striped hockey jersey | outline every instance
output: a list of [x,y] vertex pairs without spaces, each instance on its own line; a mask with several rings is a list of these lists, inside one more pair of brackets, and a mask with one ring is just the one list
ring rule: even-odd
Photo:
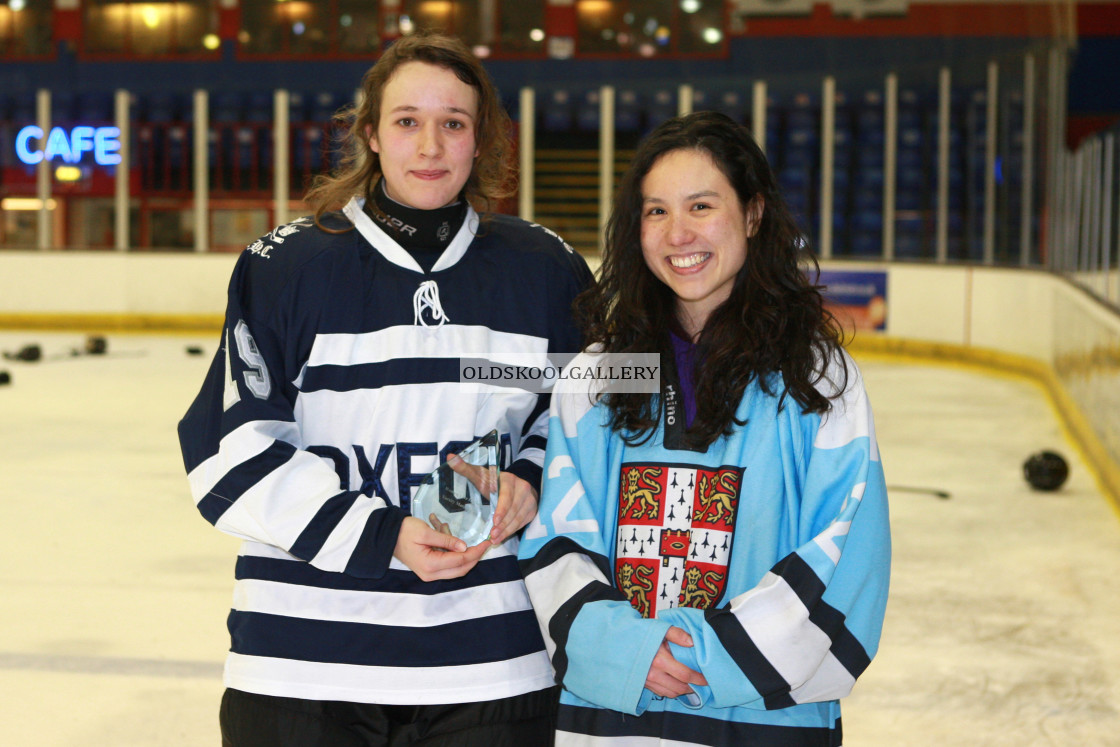
[[[665,448],[665,421],[645,444],[630,446],[609,428],[609,410],[574,381],[561,383],[554,392],[542,500],[538,516],[526,529],[519,551],[529,592],[563,691],[557,745],[625,744],[630,745],[836,745],[841,737],[839,698],[847,694],[876,652],[887,599],[890,547],[886,493],[869,404],[855,363],[843,353],[827,373],[836,382],[841,364],[848,367],[848,385],[826,416],[804,412],[788,397],[783,408],[755,382],[748,386],[736,415],[747,423],[702,452]],[[709,684],[680,699],[661,698],[643,686],[652,661],[670,625],[685,629],[695,643],[691,649],[670,645],[675,658],[704,675]]]
[[200,513],[220,530],[245,539],[237,561],[225,684],[236,689],[277,696],[390,704],[459,703],[513,696],[553,685],[553,675],[517,565],[515,538],[492,550],[463,578],[425,583],[391,555],[415,486],[451,452],[497,428],[506,469],[538,485],[547,429],[548,396],[510,387],[460,384],[460,359],[543,361],[548,353],[579,350],[578,334],[571,319],[571,301],[591,277],[583,260],[547,229],[503,215],[481,223],[474,210],[429,273],[366,215],[357,199],[323,221],[342,233],[323,231],[305,217],[277,229],[243,251],[230,282],[223,340],[199,394],[178,427],[192,494]]

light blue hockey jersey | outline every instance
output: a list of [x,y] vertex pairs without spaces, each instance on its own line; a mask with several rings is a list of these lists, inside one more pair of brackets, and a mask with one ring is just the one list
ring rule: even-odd
[[[644,445],[629,446],[609,426],[609,410],[575,382],[561,382],[553,394],[541,511],[525,532],[519,554],[526,582],[562,692],[558,745],[606,745],[609,738],[630,737],[626,744],[766,745],[839,744],[841,737],[839,698],[846,696],[877,650],[888,593],[890,541],[886,492],[869,403],[858,367],[842,352],[818,387],[828,396],[846,365],[848,384],[827,415],[806,414],[787,396],[784,408],[755,382],[748,386],[736,415],[748,423],[702,452],[666,449],[663,424]],[[675,658],[704,675],[709,683],[683,699],[662,699],[643,687],[650,665],[670,625],[689,632],[694,647],[670,646]]]

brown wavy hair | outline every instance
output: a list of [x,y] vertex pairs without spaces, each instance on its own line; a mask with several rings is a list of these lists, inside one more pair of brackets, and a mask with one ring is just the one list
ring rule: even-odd
[[337,170],[333,174],[316,176],[304,200],[314,209],[316,224],[322,227],[320,219],[325,212],[340,209],[355,195],[370,196],[382,174],[379,156],[369,148],[369,132],[376,132],[380,120],[382,96],[385,85],[400,66],[408,62],[419,61],[447,69],[475,90],[478,100],[476,131],[476,147],[479,153],[463,191],[464,198],[480,213],[494,208],[496,202],[513,194],[515,186],[511,120],[503,106],[496,87],[478,59],[460,39],[431,31],[421,31],[401,38],[389,47],[363,77],[357,103],[342,110],[333,120],[342,134],[340,143],[341,157]]
[[[844,341],[841,327],[823,304],[818,265],[779,192],[774,173],[748,130],[721,113],[704,111],[669,120],[655,129],[640,145],[619,186],[607,226],[599,282],[577,298],[575,308],[588,343],[608,353],[661,353],[663,361],[672,359],[669,329],[680,329],[675,294],[647,268],[641,248],[642,181],[663,155],[676,150],[694,150],[707,154],[732,185],[744,211],[757,195],[764,204],[756,235],[748,239],[746,262],[735,278],[729,298],[711,313],[699,336],[694,377],[698,413],[686,435],[693,448],[705,448],[743,423],[735,415],[746,387],[754,380],[783,407],[788,395],[806,412],[824,413],[831,409],[831,400],[815,388]],[[630,443],[640,443],[651,437],[660,420],[660,399],[648,394],[609,394],[605,401],[611,412],[611,426]],[[837,395],[846,388],[846,380],[834,383]]]

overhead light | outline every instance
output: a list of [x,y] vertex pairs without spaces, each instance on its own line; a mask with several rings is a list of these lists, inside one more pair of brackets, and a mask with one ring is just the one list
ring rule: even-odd
[[158,9],[150,5],[142,6],[141,13],[141,17],[144,25],[150,29],[155,29],[159,24],[160,19],[159,16],[160,14]]
[[[42,209],[43,201],[37,198],[23,197],[7,197],[0,200],[0,210],[9,211],[38,211]],[[53,198],[49,198],[46,203],[48,211],[56,209],[56,200]]]
[[55,170],[54,176],[57,181],[62,182],[74,182],[79,181],[82,177],[82,171],[79,167],[71,165],[60,165]]

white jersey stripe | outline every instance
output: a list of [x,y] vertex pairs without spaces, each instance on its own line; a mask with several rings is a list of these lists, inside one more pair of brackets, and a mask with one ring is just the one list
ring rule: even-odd
[[231,652],[227,658],[224,683],[228,687],[270,695],[318,700],[334,700],[396,704],[437,704],[493,700],[551,687],[554,683],[551,666],[544,650],[510,660],[480,664],[443,667],[381,667],[326,663],[247,656]]
[[510,582],[467,588],[441,594],[405,594],[310,587],[256,579],[242,579],[235,584],[233,610],[298,618],[380,625],[423,628],[477,619],[480,608],[514,612],[532,609],[522,583]]
[[527,365],[526,356],[541,355],[540,363],[544,363],[548,340],[527,335],[493,330],[479,326],[450,324],[427,328],[419,335],[415,326],[396,326],[361,334],[320,334],[316,336],[308,362],[310,366],[333,365],[350,365],[355,359],[367,364],[409,358],[484,358],[490,361],[515,365]]
[[827,635],[808,620],[808,611],[796,593],[783,578],[769,572],[755,588],[735,598],[730,608],[761,653],[785,680],[795,688],[805,682],[820,665],[819,652],[828,650],[830,645]]

